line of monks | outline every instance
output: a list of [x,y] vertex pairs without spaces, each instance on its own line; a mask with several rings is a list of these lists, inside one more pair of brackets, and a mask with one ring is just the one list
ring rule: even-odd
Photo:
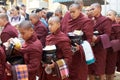
[[[62,79],[57,76],[51,74],[47,74],[45,71],[46,64],[43,65],[41,62],[42,60],[42,48],[48,45],[56,45],[57,49],[56,53],[57,59],[57,60],[62,59],[64,59],[68,67],[69,71],[69,77],[65,78],[64,80],[87,80],[89,75],[89,80],[97,80],[95,79],[102,80],[114,80],[114,76],[116,68],[117,66],[117,71],[120,71],[120,41],[120,17],[116,12],[112,10],[108,11],[107,16],[107,17],[103,16],[101,13],[102,9],[100,4],[98,3],[92,3],[90,7],[86,9],[87,13],[87,15],[83,14],[82,11],[82,4],[77,2],[78,3],[74,3],[69,6],[69,10],[62,19],[63,20],[60,19],[56,16],[51,17],[48,21],[50,34],[48,36],[48,29],[42,23],[39,19],[39,18],[36,13],[35,15],[34,13],[29,16],[30,21],[25,21],[21,22],[17,29],[9,23],[8,16],[4,13],[0,13],[0,26],[4,27],[0,36],[2,43],[0,49],[0,80],[13,80],[11,70],[12,65],[7,61],[6,60],[6,50],[3,44],[4,42],[8,42],[11,38],[18,37],[18,31],[25,42],[22,44],[22,48],[19,50],[15,50],[15,54],[23,56],[24,59],[28,69],[29,79],[27,80],[36,80],[36,76],[38,76],[40,80],[62,80]],[[74,54],[71,49],[71,42],[68,36],[67,37],[67,33],[72,32],[75,30],[80,30],[85,34],[82,36],[83,40],[87,40],[90,43],[94,53],[95,59],[95,63],[88,65],[86,63],[83,47],[80,45],[76,44],[76,48],[77,50]],[[55,67],[54,61],[52,64],[49,64],[50,69]]]

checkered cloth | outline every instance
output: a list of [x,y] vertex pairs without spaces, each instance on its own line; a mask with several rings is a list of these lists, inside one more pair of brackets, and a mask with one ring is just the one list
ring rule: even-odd
[[61,79],[62,77],[62,80],[68,77],[69,77],[69,73],[68,68],[64,60],[65,59],[61,59],[57,61],[56,62],[59,68]]
[[17,76],[17,80],[28,80],[28,72],[27,65],[15,65],[15,69]]

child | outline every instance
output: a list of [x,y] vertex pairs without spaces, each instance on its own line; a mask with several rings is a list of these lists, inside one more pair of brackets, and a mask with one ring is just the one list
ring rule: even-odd
[[36,75],[37,71],[39,68],[41,59],[42,49],[42,45],[40,41],[38,39],[33,29],[33,25],[28,21],[24,21],[21,23],[20,24],[18,28],[19,32],[20,32],[21,36],[25,41],[25,42],[22,46],[22,47],[19,51],[20,54],[23,55],[26,66],[27,64],[28,72],[29,80],[36,80]]
[[[48,22],[49,24],[49,29],[51,33],[51,34],[47,36],[46,41],[46,46],[49,45],[55,45],[57,49],[56,54],[57,60],[64,59],[68,67],[69,67],[70,62],[71,64],[72,57],[72,53],[70,41],[68,37],[63,33],[60,31],[60,19],[57,17],[51,17]],[[59,76],[54,76],[51,74],[48,75],[48,73],[45,77],[46,79],[44,80],[63,80],[60,78],[57,77]],[[48,65],[50,66],[48,67],[55,68],[55,64],[53,63]],[[66,77],[64,80],[68,80]]]

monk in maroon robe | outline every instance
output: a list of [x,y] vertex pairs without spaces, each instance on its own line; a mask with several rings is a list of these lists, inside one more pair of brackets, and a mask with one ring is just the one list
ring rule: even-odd
[[18,33],[16,29],[14,28],[16,27],[14,27],[10,24],[8,20],[8,16],[5,14],[1,14],[0,17],[0,26],[4,27],[4,30],[3,28],[2,32],[0,36],[2,43],[7,42],[8,39],[13,38],[18,36]]
[[[69,12],[67,12],[62,21],[62,25],[61,29],[64,33],[68,34],[66,33],[73,32],[75,30],[82,30],[83,34],[84,32],[83,39],[84,40],[86,40],[90,42],[91,44],[93,33],[93,25],[91,20],[86,17],[81,13],[81,9],[82,9],[80,5],[78,4],[72,4],[69,9]],[[70,80],[87,80],[88,70],[88,65],[86,63],[84,53],[82,48],[81,45],[77,45],[77,50],[79,50],[75,52],[72,58],[72,62],[70,66]]]
[[63,14],[61,9],[57,9],[55,12],[55,16],[58,16],[60,19],[61,21],[63,17],[62,18]]
[[[62,59],[64,59],[68,67],[69,68],[72,58],[72,53],[73,55],[71,48],[70,40],[66,35],[65,33],[64,35],[64,33],[60,31],[60,19],[57,17],[51,17],[48,22],[49,22],[49,29],[51,33],[51,34],[47,36],[46,41],[46,45],[55,45],[57,49],[56,53],[57,59],[57,60]],[[52,74],[47,75],[49,74],[46,74],[46,79],[43,80],[63,80],[57,76],[53,76]],[[53,69],[55,66],[54,64],[50,64],[50,65]],[[63,79],[66,80],[70,80],[67,78]]]
[[[112,46],[109,48],[108,47],[107,53],[106,66],[106,80],[114,80],[114,75],[117,61],[117,52],[118,54],[117,50],[116,52],[113,51]],[[113,23],[112,24],[112,29],[110,38],[111,42],[113,40],[117,40],[118,39],[117,36],[118,33],[116,32],[118,32],[117,27],[120,27],[120,25],[117,24],[115,20],[115,18],[117,14],[117,12],[113,10],[111,10],[107,12],[107,17],[111,19]],[[116,44],[118,44],[117,42]],[[120,33],[119,32],[119,34],[120,34]]]
[[120,24],[120,14],[117,14],[115,19],[116,21],[116,23]]
[[42,45],[40,41],[38,39],[35,32],[34,31],[32,27],[32,25],[29,21],[25,21],[23,22],[19,25],[18,29],[21,35],[21,36],[25,41],[25,42],[22,47],[19,51],[20,54],[23,55],[26,66],[27,64],[28,72],[29,80],[36,80],[36,75],[40,65],[42,52]]
[[92,9],[89,5],[89,7],[86,7],[85,10],[86,16],[91,19],[93,19],[92,13],[93,15],[92,10]]
[[45,39],[48,33],[48,31],[46,27],[44,25],[39,19],[39,17],[35,14],[31,14],[29,20],[30,18],[30,20],[34,26],[33,25],[34,30],[36,33],[38,38],[41,42],[44,48],[45,44]]
[[[1,40],[2,43],[0,44],[2,44],[8,40],[8,39],[13,38],[18,36],[18,33],[15,27],[14,27],[9,23],[8,16],[6,14],[2,13],[0,15],[0,26],[4,28],[3,29],[0,36]],[[5,65],[6,65],[6,68],[8,68],[8,64],[6,63],[7,64],[2,64],[3,65],[2,69],[3,67],[3,71],[5,71]],[[4,58],[6,57],[2,57],[2,60],[6,60]],[[11,79],[9,77],[8,76],[7,80]],[[5,78],[3,79],[5,80]],[[3,46],[3,48],[4,48],[4,47]],[[5,56],[6,56],[6,55],[5,54]],[[3,63],[4,63],[4,62],[3,61]]]
[[[94,32],[98,32],[96,33],[94,33],[93,40],[94,45],[93,46],[93,50],[96,60],[96,62],[95,63],[90,65],[89,68],[89,70],[90,80],[95,80],[95,76],[101,80],[104,80],[105,76],[104,78],[105,71],[106,59],[107,52],[106,54],[106,49],[103,49],[106,48],[107,48],[109,47],[107,46],[109,45],[110,48],[110,43],[108,45],[104,44],[102,44],[102,42],[108,40],[109,38],[108,36],[110,36],[111,32],[112,21],[108,18],[105,17],[101,15],[101,11],[102,9],[100,4],[98,3],[94,3],[90,6],[94,9],[92,9],[93,11],[93,15],[95,19],[94,22],[95,22],[94,27]],[[106,37],[107,35],[108,39],[106,39]],[[106,47],[103,48],[103,46],[106,46]],[[105,34],[106,36],[104,36]]]
[[[120,49],[118,52],[117,65],[117,71],[119,71],[120,73]],[[120,27],[118,27],[114,28],[116,29],[117,33],[116,37],[120,40]],[[120,26],[120,14],[118,14],[116,15],[116,19],[117,25],[119,25]]]

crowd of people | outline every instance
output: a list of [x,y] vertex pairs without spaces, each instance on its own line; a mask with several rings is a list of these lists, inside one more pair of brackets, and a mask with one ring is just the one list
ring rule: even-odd
[[[3,7],[0,8],[0,27],[3,27],[2,31],[0,35],[1,42],[0,51],[0,80],[36,80],[36,76],[37,76],[39,80],[114,80],[115,73],[116,69],[119,73],[120,71],[120,18],[120,14],[113,10],[109,10],[106,14],[106,16],[103,16],[101,12],[102,8],[100,4],[98,3],[94,3],[90,5],[91,6],[85,8],[85,12],[82,12],[83,4],[84,3],[80,0],[75,0],[74,3],[69,6],[68,10],[65,14],[65,15],[62,14],[62,10],[60,9],[55,10],[55,12],[50,12],[45,8],[33,10],[30,14],[26,13],[26,6],[22,4],[20,7],[16,6],[14,6],[8,11]],[[83,35],[82,34],[82,39],[83,43],[85,41],[89,43],[92,49],[95,61],[94,63],[88,64],[86,62],[86,55],[89,54],[89,50],[87,50],[91,48],[87,48],[85,49],[82,42],[81,44],[75,43],[74,46],[75,51],[71,50],[73,49],[73,45],[71,44],[72,40],[71,39],[68,35],[68,33],[72,32],[73,33],[79,31],[78,32],[82,31]],[[43,51],[46,46],[51,46],[49,45],[54,45],[56,46],[56,50],[55,54],[56,58],[55,60],[51,60],[51,63],[44,63],[43,60]],[[19,49],[14,48],[11,53],[9,47],[11,47],[11,41],[15,38],[22,38],[24,41]],[[23,63],[14,63],[14,65],[11,61],[12,58],[18,57],[19,56],[23,58]],[[56,62],[62,59],[63,59],[65,65],[61,68],[56,70]],[[19,70],[23,70],[21,69],[25,69],[26,70],[21,73],[16,71]],[[3,44],[7,42],[9,46],[8,47]],[[23,66],[19,69],[19,65]],[[64,71],[67,68],[68,72]],[[66,76],[65,73],[69,73]],[[61,71],[59,70],[63,70],[63,72]],[[19,58],[16,59],[19,60]],[[22,74],[22,76],[19,75]],[[27,75],[25,74],[28,73]],[[23,67],[24,64],[24,68]]]

